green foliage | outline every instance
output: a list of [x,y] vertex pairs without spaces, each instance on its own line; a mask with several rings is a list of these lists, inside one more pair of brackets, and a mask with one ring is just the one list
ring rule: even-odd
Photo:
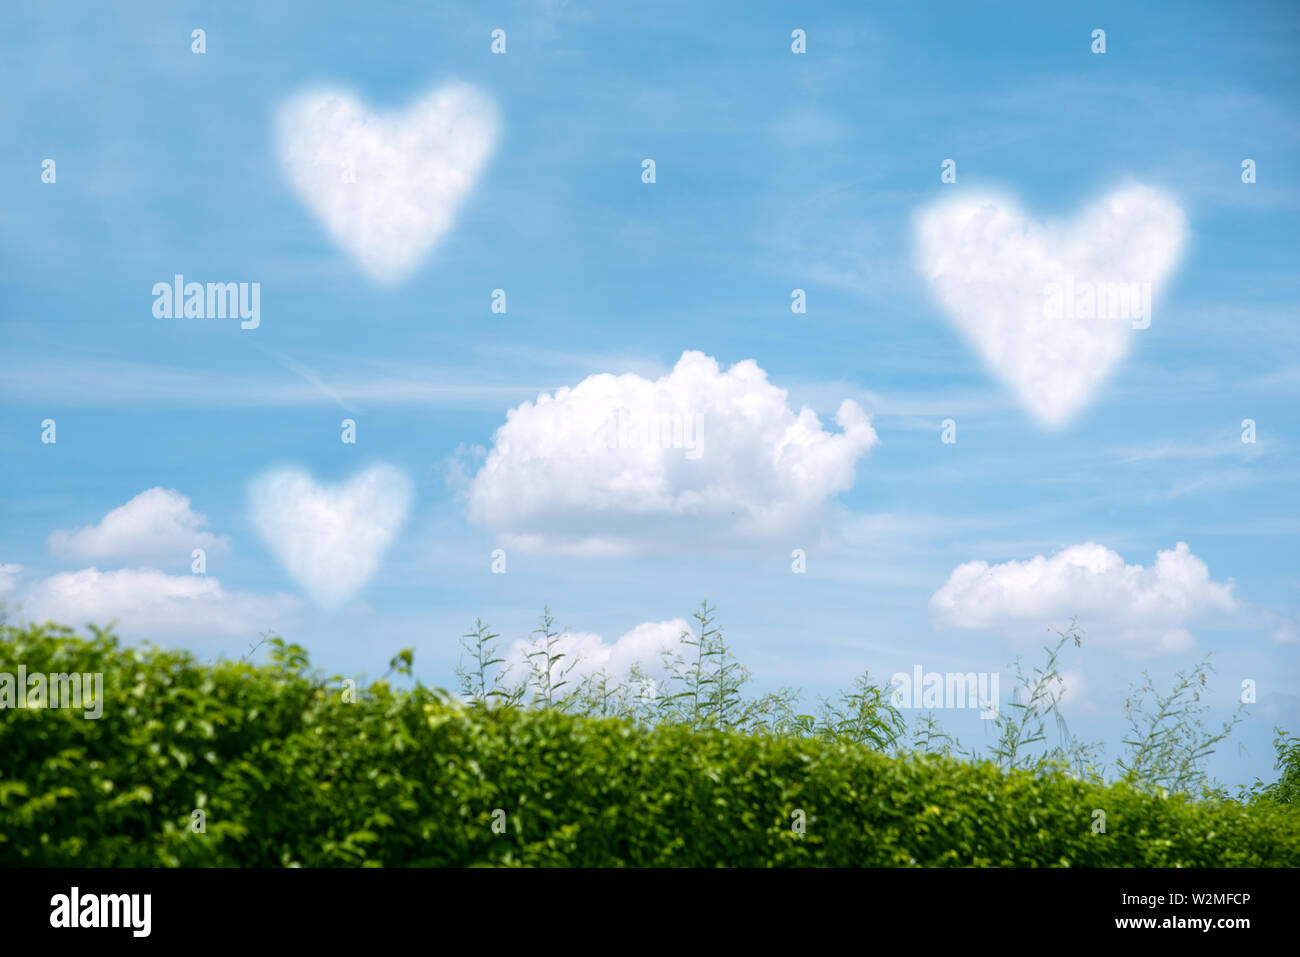
[[693,728],[714,728],[727,729],[743,727],[753,718],[743,701],[742,688],[750,679],[749,671],[736,660],[721,628],[716,626],[712,607],[705,601],[693,614],[698,627],[698,636],[683,632],[677,649],[664,657],[668,676],[667,686],[679,689],[655,697],[655,716],[662,721],[669,721]]
[[1300,811],[1300,736],[1291,735],[1279,728],[1275,728],[1275,748],[1277,756],[1276,769],[1282,772],[1279,780],[1267,785],[1260,781],[1244,796],[1253,803],[1285,808],[1294,811]]
[[[898,728],[867,679],[820,724],[825,734],[744,733],[745,721],[781,723],[791,716],[736,698],[739,674],[723,669],[715,643],[695,652],[691,675],[664,707],[688,709],[696,723],[659,722],[635,718],[592,718],[545,708],[489,706],[490,677],[468,688],[473,704],[419,685],[394,689],[384,677],[346,696],[340,680],[313,673],[303,649],[271,638],[270,663],[200,663],[187,654],[150,647],[125,648],[103,631],[79,638],[66,628],[0,626],[0,671],[19,661],[31,672],[103,672],[104,717],[89,721],[76,709],[0,709],[0,864],[55,866],[667,865],[1044,866],[1300,866],[1300,825],[1292,811],[1268,805],[1163,797],[1122,782],[1108,786],[1051,771],[1011,770],[937,755],[891,756],[857,742],[889,743]],[[1092,834],[1093,809],[1106,811],[1106,833]],[[391,670],[409,674],[411,657],[398,655]],[[207,815],[203,834],[191,829],[196,809]],[[484,627],[471,634],[475,643],[495,638]],[[802,836],[792,826],[798,811],[808,823]]]
[[1214,752],[1216,745],[1227,739],[1241,718],[1243,705],[1216,732],[1206,729],[1202,716],[1210,707],[1202,700],[1211,666],[1204,659],[1189,672],[1177,672],[1173,687],[1166,693],[1159,692],[1150,676],[1144,673],[1142,684],[1131,690],[1125,705],[1130,731],[1124,742],[1128,751],[1117,762],[1125,780],[1137,787],[1149,790],[1207,795],[1221,793],[1208,779],[1203,769],[1205,759]]
[[871,680],[869,672],[864,671],[849,689],[841,693],[838,699],[823,699],[821,721],[813,726],[813,735],[863,745],[885,752],[895,747],[906,726],[901,713],[892,702],[890,689]]
[[456,670],[460,695],[468,703],[484,706],[507,704],[518,704],[525,691],[520,687],[507,687],[499,667],[506,661],[498,653],[497,635],[480,619],[476,619],[474,628],[462,637],[462,650],[469,655],[470,665],[465,665],[463,656]]
[[[525,655],[530,671],[529,685],[533,689],[532,704],[539,707],[565,709],[572,704],[578,689],[573,687],[569,679],[578,662],[559,650],[559,640],[564,632],[556,630],[554,618],[547,607],[539,618],[539,626],[534,632],[534,648]],[[566,687],[571,690],[562,691]]]
[[960,750],[960,742],[944,730],[932,711],[925,711],[920,716],[913,731],[911,742],[911,751],[919,755],[939,755],[950,758]]
[[[1000,708],[994,722],[999,736],[990,753],[990,759],[1003,768],[1041,771],[1049,768],[1068,769],[1079,775],[1100,779],[1102,771],[1098,766],[1100,745],[1081,742],[1072,736],[1060,708],[1065,686],[1060,664],[1061,652],[1069,644],[1079,647],[1083,638],[1075,622],[1064,630],[1056,632],[1058,639],[1055,645],[1043,647],[1046,657],[1043,664],[1026,673],[1019,658],[1013,663],[1017,678],[1015,697],[1004,712]],[[1048,744],[1048,720],[1055,724],[1059,743]]]

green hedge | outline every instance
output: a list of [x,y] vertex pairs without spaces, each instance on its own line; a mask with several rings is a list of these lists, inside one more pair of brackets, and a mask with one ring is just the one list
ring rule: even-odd
[[[677,725],[652,729],[543,711],[468,710],[426,690],[395,690],[381,680],[360,691],[354,704],[343,701],[339,680],[314,677],[297,650],[275,645],[273,664],[200,663],[184,652],[123,648],[109,635],[78,638],[65,628],[0,628],[0,672],[104,672],[104,717],[88,721],[76,710],[0,710],[0,865],[685,865],[1300,866],[1300,816],[1282,809],[1150,797],[1123,786],[1105,787],[1064,777],[1001,772],[993,766],[938,758],[897,758],[830,741],[694,731]],[[1093,834],[1094,809],[1105,811],[1105,834]],[[198,808],[206,813],[206,833],[190,829]],[[807,818],[803,836],[791,826],[800,809]],[[504,812],[505,833],[493,832],[495,810]]]

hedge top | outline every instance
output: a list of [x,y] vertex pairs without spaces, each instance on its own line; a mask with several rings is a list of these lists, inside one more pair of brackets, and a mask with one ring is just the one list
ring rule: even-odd
[[50,625],[0,628],[0,673],[103,673],[103,717],[89,720],[81,709],[0,708],[0,862],[7,865],[166,866],[490,865],[847,866],[1300,866],[1300,816],[1284,808],[1147,795],[1122,784],[1102,785],[1055,773],[1003,772],[993,765],[931,756],[891,757],[857,745],[824,739],[697,730],[673,724],[650,727],[534,709],[467,707],[434,689],[398,690],[382,679],[349,695],[340,680],[311,673],[302,649],[275,642],[269,664],[198,662],[185,652],[125,647],[102,631],[85,637]]

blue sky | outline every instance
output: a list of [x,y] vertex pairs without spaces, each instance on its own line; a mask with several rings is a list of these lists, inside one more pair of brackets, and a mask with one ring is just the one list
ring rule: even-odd
[[[1042,4],[861,9],[855,4],[556,3],[509,4],[138,4],[13,3],[3,13],[0,268],[0,559],[9,602],[40,608],[120,607],[139,634],[210,657],[244,653],[264,616],[331,670],[379,674],[397,649],[414,644],[419,677],[449,683],[461,633],[480,615],[511,641],[526,636],[546,602],[564,626],[613,642],[639,625],[683,618],[707,596],[761,689],[794,683],[811,696],[845,686],[860,671],[996,671],[1077,614],[1086,640],[1072,656],[1074,732],[1118,742],[1124,691],[1146,668],[1159,683],[1212,652],[1215,717],[1229,713],[1249,678],[1259,699],[1211,769],[1228,784],[1272,775],[1271,727],[1300,728],[1297,535],[1300,197],[1300,21],[1288,4],[1098,4],[1083,12]],[[1151,319],[1067,423],[1047,426],[961,333],[917,253],[916,217],[950,199],[996,196],[1032,217],[1064,222],[1136,183],[1185,217],[1181,252],[1158,292]],[[708,391],[733,364],[752,359],[795,414],[809,406],[830,449],[843,399],[865,411],[877,441],[845,451],[789,518],[740,533],[726,512],[641,514],[635,493],[603,499],[577,454],[548,465],[514,452],[500,480],[479,476],[511,409],[600,373],[631,374],[648,390],[690,349],[718,361],[695,386]],[[494,144],[445,231],[399,282],[377,281],[328,231],[292,183],[276,137],[277,110],[300,92],[341,87],[378,114],[394,114],[454,81],[471,86],[495,108]],[[373,569],[340,607],[327,609],[259,532],[249,489],[275,469],[295,469],[328,486],[382,464],[407,478],[410,503]],[[207,571],[222,597],[156,614],[140,596],[68,594],[71,573],[146,568],[184,578],[189,564],[121,542],[56,548],[50,533],[89,527],[150,488],[176,490],[226,544],[210,551]],[[261,324],[154,317],[152,287],[180,273],[193,281],[260,283]],[[779,476],[763,473],[765,430],[731,448],[741,400],[708,408],[704,457],[738,472],[755,515],[782,504]],[[995,593],[960,594],[947,614],[932,600],[966,562],[987,562]],[[1073,573],[1051,558],[1092,542],[1137,571]],[[622,537],[611,554],[561,547],[567,528],[605,523]],[[1064,576],[1011,595],[1035,555]],[[939,714],[972,745],[986,733],[970,713]],[[689,493],[701,473],[673,461],[668,491]],[[1182,541],[1192,557],[1161,579],[1152,569]],[[564,495],[577,492],[603,504],[584,515]],[[341,419],[357,421],[357,444],[340,443]],[[807,315],[790,312],[794,288],[806,290]],[[957,183],[941,183],[940,163],[956,160]],[[791,573],[794,548],[806,550],[807,574]],[[806,30],[807,53],[791,53],[793,29]],[[57,443],[40,442],[44,419],[57,421]],[[496,288],[507,291],[507,314],[489,310]],[[206,53],[190,52],[193,29],[206,30]],[[1090,52],[1093,29],[1106,30],[1106,53]],[[496,547],[509,556],[505,575],[490,571]],[[507,53],[489,50],[495,28],[506,30]],[[1241,182],[1244,158],[1256,160],[1257,182]],[[940,441],[946,418],[956,420],[957,443]],[[642,183],[643,159],[656,161],[656,183]],[[44,159],[57,161],[56,182],[41,182]],[[1242,443],[1242,420],[1256,422],[1256,442]]]

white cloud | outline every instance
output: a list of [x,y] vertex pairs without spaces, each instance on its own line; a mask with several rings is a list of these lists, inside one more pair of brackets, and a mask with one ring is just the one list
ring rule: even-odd
[[[1185,214],[1172,198],[1148,187],[1132,186],[1110,193],[1069,223],[1034,223],[1011,201],[993,196],[961,195],[926,206],[916,220],[916,264],[948,316],[994,374],[1015,391],[1026,410],[1045,426],[1062,426],[1080,412],[1109,372],[1131,347],[1133,327],[1152,320],[1140,291],[1148,283],[1153,301],[1180,258],[1186,235]],[[1137,284],[1142,316],[1119,316],[1119,303],[1107,297],[1122,284]],[[1089,294],[1096,298],[1094,316],[1086,315]]]
[[15,589],[18,577],[22,570],[23,566],[18,564],[8,564],[0,563],[0,598],[3,598]]
[[123,505],[108,512],[98,524],[70,530],[55,530],[49,537],[48,545],[52,553],[58,557],[92,562],[118,559],[162,565],[189,564],[193,548],[202,548],[209,551],[226,547],[229,541],[202,529],[208,523],[205,516],[192,510],[190,499],[177,491],[156,487],[142,492]]
[[1081,668],[1075,667],[1060,672],[1059,683],[1054,693],[1062,711],[1068,713],[1096,712],[1097,706],[1089,695],[1089,684],[1085,679]]
[[254,636],[267,629],[282,630],[293,620],[299,601],[288,595],[265,596],[225,590],[216,578],[197,575],[171,575],[150,568],[101,571],[93,567],[76,571],[60,573],[34,583],[27,591],[22,606],[22,618],[31,621],[51,620],[75,626],[91,623],[103,626],[117,620],[119,633],[129,640],[142,639],[172,641],[198,636],[209,637]]
[[[1271,639],[1274,643],[1287,645],[1300,643],[1300,625],[1294,620],[1284,620],[1274,626],[1271,632]],[[0,586],[0,594],[3,594],[3,588]],[[0,567],[0,574],[4,569]]]
[[929,601],[937,622],[954,628],[1009,631],[1013,637],[1040,635],[1047,626],[1059,626],[1077,615],[1087,642],[1119,647],[1136,656],[1180,652],[1194,643],[1187,624],[1215,612],[1232,612],[1239,608],[1230,583],[1213,582],[1206,564],[1181,541],[1171,550],[1159,551],[1153,566],[1126,565],[1119,554],[1096,543],[1075,544],[1052,555],[992,565],[978,560],[959,565]]
[[370,276],[389,283],[404,278],[449,229],[495,146],[498,124],[496,107],[488,97],[468,84],[449,84],[427,94],[402,114],[375,116],[346,91],[320,90],[299,94],[280,107],[275,128],[279,155],[301,199],[325,225],[332,238],[352,254]]
[[[568,691],[584,678],[604,671],[612,684],[627,678],[633,665],[640,665],[643,673],[652,678],[663,675],[661,653],[676,646],[682,633],[691,631],[685,620],[679,618],[660,622],[648,622],[641,624],[612,642],[607,642],[597,633],[566,632],[556,638],[552,652],[565,655],[552,669],[552,680],[557,681],[563,677],[570,684],[563,690]],[[541,638],[531,637],[515,641],[504,656],[503,672],[508,683],[518,683],[527,678],[531,670],[528,654],[542,650],[544,646]]]
[[879,442],[866,414],[855,401],[841,402],[836,417],[841,433],[827,432],[812,409],[790,410],[786,390],[774,386],[753,360],[745,360],[722,372],[714,358],[688,350],[669,374],[654,380],[631,374],[599,374],[511,409],[469,491],[469,519],[496,531],[505,544],[527,549],[596,554],[622,553],[667,545],[678,548],[768,542],[799,545],[817,536],[830,499],[854,485],[856,462]]
[[372,577],[387,549],[405,521],[413,494],[411,480],[400,470],[380,464],[364,471],[345,484],[322,488],[309,475],[290,469],[274,471],[255,479],[250,489],[250,518],[264,540],[295,580],[326,610],[337,610]]

